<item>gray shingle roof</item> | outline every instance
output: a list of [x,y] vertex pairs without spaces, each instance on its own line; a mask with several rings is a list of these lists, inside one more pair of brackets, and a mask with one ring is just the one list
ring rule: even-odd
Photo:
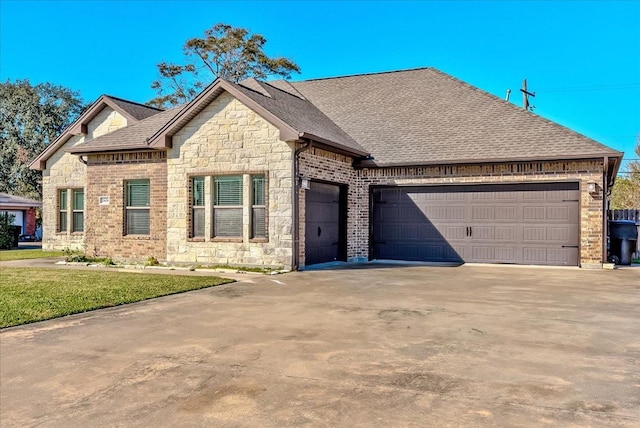
[[293,86],[373,156],[375,165],[402,165],[501,160],[522,160],[548,158],[570,158],[605,155],[621,156],[618,152],[560,125],[550,121],[432,68],[293,82]]
[[31,199],[26,198],[5,193],[0,193],[0,208],[16,207],[23,207],[25,208],[42,206],[42,202]]
[[[298,132],[317,137],[334,147],[374,156],[366,163],[377,166],[437,164],[475,162],[522,161],[538,159],[567,159],[609,156],[620,157],[620,153],[558,124],[552,122],[432,68],[410,70],[293,82],[281,81],[265,82],[249,79],[237,84],[226,82],[233,89]],[[72,148],[71,153],[123,150],[148,147],[147,139],[154,137],[174,119],[185,121],[189,117],[177,117],[183,108],[188,112],[189,104],[163,112],[159,112],[136,123]],[[151,113],[148,107],[129,103],[145,115]],[[223,89],[211,84],[209,98]],[[208,103],[207,97],[203,97],[192,106]]]
[[109,95],[107,95],[112,101],[125,111],[138,120],[142,120],[159,113],[164,110],[153,107],[133,102]]
[[147,138],[151,137],[154,133],[180,112],[184,106],[179,106],[169,110],[163,111],[131,125],[119,129],[74,147],[68,150],[71,153],[75,153],[79,154],[100,151],[112,151],[147,148]]

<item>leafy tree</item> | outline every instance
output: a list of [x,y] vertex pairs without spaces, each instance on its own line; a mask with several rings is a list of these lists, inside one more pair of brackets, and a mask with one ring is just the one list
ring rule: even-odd
[[47,83],[33,85],[27,80],[18,80],[14,82],[8,80],[0,85],[0,191],[41,200],[41,187],[39,183],[42,178],[41,172],[28,169],[29,163],[73,121],[82,111],[84,107],[78,93],[67,88]]
[[271,58],[264,53],[263,47],[267,41],[262,35],[249,33],[246,29],[233,27],[220,22],[204,32],[204,38],[193,38],[186,41],[182,49],[188,60],[185,65],[172,64],[164,62],[157,65],[161,79],[153,82],[151,87],[157,91],[158,96],[150,101],[149,104],[161,108],[178,105],[190,101],[207,85],[218,77],[235,82],[250,77],[261,79],[274,75],[289,78],[292,72],[300,73],[300,69],[294,62],[283,57]]
[[[628,170],[628,176],[622,177],[618,177],[612,189],[611,198],[611,209],[640,209],[640,160],[635,160],[628,163],[626,167]],[[638,136],[635,151],[636,155],[636,159],[640,159],[640,136]]]

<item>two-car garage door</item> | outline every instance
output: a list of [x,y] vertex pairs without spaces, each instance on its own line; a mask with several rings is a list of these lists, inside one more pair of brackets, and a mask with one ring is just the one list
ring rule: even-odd
[[486,185],[410,187],[381,187],[372,189],[372,259],[448,262],[471,262],[558,265],[578,265],[579,225],[579,183],[533,183]]

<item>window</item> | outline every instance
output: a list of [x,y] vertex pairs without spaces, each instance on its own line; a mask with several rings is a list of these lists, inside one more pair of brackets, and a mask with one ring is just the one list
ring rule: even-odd
[[150,232],[150,187],[149,180],[133,180],[126,182],[125,199],[126,197],[125,220],[125,235],[148,235]]
[[84,189],[74,189],[72,192],[73,197],[72,206],[73,213],[72,216],[72,232],[84,232]]
[[192,177],[191,198],[192,211],[191,232],[191,237],[205,237],[205,197],[204,193],[205,185],[205,177]]
[[265,207],[265,179],[264,175],[254,175],[252,178],[252,198],[251,217],[252,229],[251,238],[266,238]]
[[68,212],[67,195],[67,190],[65,189],[63,190],[59,190],[58,197],[58,205],[59,209],[58,218],[58,232],[67,232],[67,216]]
[[213,235],[216,237],[243,237],[243,176],[221,176],[214,178],[214,222]]

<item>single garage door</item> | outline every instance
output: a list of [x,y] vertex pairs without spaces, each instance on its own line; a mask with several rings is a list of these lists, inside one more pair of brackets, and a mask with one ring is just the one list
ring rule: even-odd
[[415,187],[388,187],[374,188],[372,196],[372,258],[381,259],[446,262],[467,262],[560,265],[578,265],[579,225],[579,190],[578,183],[521,184]]
[[305,265],[309,265],[334,261],[346,261],[346,228],[345,191],[341,186],[327,183],[311,182],[310,187],[305,193]]

